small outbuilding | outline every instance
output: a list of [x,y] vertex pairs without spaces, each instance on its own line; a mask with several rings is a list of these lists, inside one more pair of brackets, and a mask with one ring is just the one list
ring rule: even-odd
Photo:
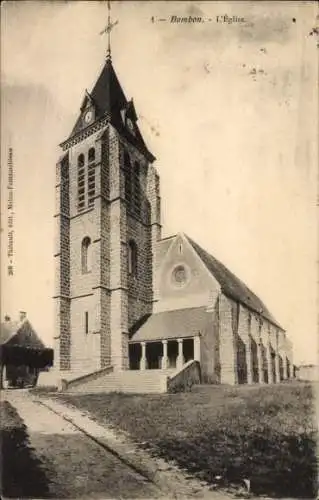
[[53,365],[53,349],[46,347],[35,331],[27,317],[25,312],[21,310],[18,321],[12,321],[9,316],[5,316],[5,321],[1,323],[0,334],[0,388],[16,387],[35,386],[38,378],[39,372],[47,369]]
[[316,364],[303,364],[296,367],[296,375],[299,380],[310,381],[319,381],[319,366]]

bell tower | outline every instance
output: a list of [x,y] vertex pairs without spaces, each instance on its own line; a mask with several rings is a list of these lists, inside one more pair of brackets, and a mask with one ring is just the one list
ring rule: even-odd
[[161,237],[159,178],[153,163],[155,159],[146,146],[137,124],[138,120],[133,100],[127,100],[116,75],[109,52],[96,84],[91,92],[85,91],[78,118],[69,137],[60,144],[63,152],[56,166],[56,207],[55,220],[56,226],[55,257],[55,361],[60,371],[89,372],[110,365],[116,370],[128,369],[128,329],[144,315],[152,312],[153,296],[153,269],[156,243]]

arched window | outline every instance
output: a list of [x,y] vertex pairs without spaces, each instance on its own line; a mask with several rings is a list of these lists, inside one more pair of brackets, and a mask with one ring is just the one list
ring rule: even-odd
[[78,157],[78,165],[79,169],[80,167],[84,167],[85,160],[84,155],[84,154],[80,154]]
[[128,271],[129,275],[136,277],[137,276],[138,264],[138,252],[136,243],[132,240],[130,240],[128,244]]
[[131,164],[129,155],[126,151],[124,154],[124,166],[125,186],[125,198],[129,206],[131,204],[132,196],[132,183],[131,174],[132,176],[131,168]]
[[84,316],[84,328],[85,334],[88,334],[89,332],[89,315],[88,311],[85,311]]
[[82,274],[87,273],[91,271],[92,259],[92,249],[91,240],[89,237],[85,237],[82,241],[81,248],[81,256]]
[[95,160],[95,150],[94,148],[90,148],[88,152],[88,161],[91,162]]
[[84,165],[85,161],[84,154],[80,154],[77,161],[78,169],[77,179],[78,185],[78,209],[79,211],[84,209],[85,207],[85,172]]
[[88,160],[89,164],[88,167],[88,206],[91,207],[94,205],[94,200],[96,192],[95,191],[95,164],[93,163],[95,159],[95,150],[94,148],[90,148],[88,152]]

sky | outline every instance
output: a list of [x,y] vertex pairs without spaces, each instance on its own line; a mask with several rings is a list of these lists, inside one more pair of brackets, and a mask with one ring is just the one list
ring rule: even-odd
[[[183,231],[220,260],[248,285],[262,299],[293,342],[295,363],[311,363],[317,360],[318,281],[317,254],[318,122],[317,65],[318,37],[312,30],[318,23],[316,2],[198,2],[124,1],[112,2],[112,19],[120,21],[112,33],[112,58],[114,67],[127,98],[133,97],[139,119],[138,123],[148,146],[157,159],[156,164],[161,180],[163,237]],[[106,2],[83,1],[17,2],[2,2],[1,31],[1,209],[2,216],[1,247],[1,314],[16,318],[19,310],[25,310],[38,333],[48,345],[52,345],[53,329],[54,261],[53,257],[55,165],[60,154],[59,143],[68,136],[77,118],[85,89],[91,90],[104,64],[107,39],[99,35],[108,20]],[[8,173],[7,160],[9,147],[13,148],[14,178],[14,276],[7,275],[8,228],[7,223]],[[200,23],[171,23],[173,15],[203,17]],[[244,18],[240,23],[217,22],[216,16]]]

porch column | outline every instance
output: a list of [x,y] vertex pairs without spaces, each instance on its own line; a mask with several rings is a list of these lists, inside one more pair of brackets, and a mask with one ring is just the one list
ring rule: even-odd
[[280,372],[280,356],[279,358],[280,350],[280,333],[277,329],[275,332],[275,371],[276,383],[278,383],[281,381]]
[[257,351],[258,371],[258,381],[261,385],[262,384],[264,383],[264,379],[263,360],[263,348],[262,350],[263,345],[261,339],[259,339],[259,341],[257,343]]
[[280,381],[280,370],[279,357],[279,353],[277,349],[275,352],[275,371],[276,383],[279,383]]
[[292,378],[294,377],[293,358],[292,345],[289,339],[286,336],[286,343],[285,350],[287,357],[287,370],[288,378]]
[[252,384],[253,379],[252,374],[252,344],[250,335],[249,334],[245,342],[246,352],[247,373],[247,382],[248,384]]
[[146,368],[146,342],[141,342],[142,356],[141,354],[140,365],[140,370],[145,370]]
[[268,383],[271,384],[274,382],[273,376],[272,361],[271,351],[271,347],[269,342],[267,342],[266,349],[267,364],[268,374]]
[[196,360],[200,362],[200,336],[195,336],[193,340],[194,344],[194,360]]
[[283,378],[284,380],[289,378],[288,371],[288,362],[287,358],[286,353],[283,353]]
[[163,369],[167,369],[168,365],[167,347],[168,341],[166,340],[162,340],[163,349],[162,366],[161,368]]
[[8,388],[7,372],[6,364],[5,364],[1,366],[0,367],[0,389],[4,389]]
[[181,368],[183,365],[183,339],[177,339],[178,345],[178,350],[177,363],[177,368]]

